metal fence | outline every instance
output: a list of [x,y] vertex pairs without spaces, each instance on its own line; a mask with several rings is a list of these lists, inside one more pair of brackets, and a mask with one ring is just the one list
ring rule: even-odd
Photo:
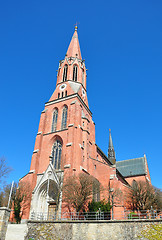
[[151,209],[151,210],[134,211],[134,212],[126,210],[124,211],[117,211],[112,214],[112,212],[104,212],[100,211],[94,212],[86,212],[82,213],[74,212],[63,212],[60,217],[58,214],[54,213],[38,212],[40,213],[32,212],[30,218],[32,220],[46,221],[45,220],[51,221],[58,220],[97,220],[124,220],[143,219],[162,219],[162,211],[156,210]]
[[162,219],[162,211],[151,209],[152,210],[148,210],[134,211],[135,212],[129,211],[124,211],[125,215],[125,218],[128,219]]
[[57,218],[56,213],[50,214],[46,212],[39,212],[35,213],[37,212],[32,212],[30,218],[32,220],[44,221],[48,220],[51,221],[55,221]]
[[82,213],[70,212],[66,212],[62,213],[62,220],[69,220],[67,219],[74,220],[110,220],[111,218],[111,213],[109,212],[106,213],[101,211],[96,211],[98,212],[88,212]]

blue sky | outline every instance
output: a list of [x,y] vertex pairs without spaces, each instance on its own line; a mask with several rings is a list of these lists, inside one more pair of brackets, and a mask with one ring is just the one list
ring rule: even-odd
[[14,169],[10,175],[7,181],[17,180],[29,171],[31,158],[34,147],[41,112],[44,108],[44,103],[48,101],[55,88],[56,80],[56,71],[58,67],[59,60],[63,59],[74,31],[74,24],[79,21],[78,30],[82,56],[86,61],[87,73],[87,86],[89,105],[93,115],[93,119],[96,125],[96,142],[107,155],[108,141],[108,129],[111,128],[117,160],[123,160],[142,156],[146,153],[153,185],[162,188],[162,180],[161,176],[162,166],[162,159],[161,155],[162,145],[162,48],[162,1],[140,0],[132,1],[128,0],[86,1],[43,1],[39,0],[31,1],[6,1],[0,1],[0,98],[1,106],[0,129],[0,156],[4,156],[10,166]]

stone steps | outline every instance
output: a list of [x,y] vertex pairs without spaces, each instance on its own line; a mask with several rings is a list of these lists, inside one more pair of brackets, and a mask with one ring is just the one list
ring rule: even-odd
[[24,240],[24,237],[27,231],[27,224],[8,224],[6,236],[5,240]]

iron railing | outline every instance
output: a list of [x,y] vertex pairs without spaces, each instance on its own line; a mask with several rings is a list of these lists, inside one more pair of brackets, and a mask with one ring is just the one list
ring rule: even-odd
[[151,209],[151,210],[132,211],[128,210],[122,211],[115,211],[112,215],[112,212],[104,212],[100,211],[94,212],[86,212],[82,213],[74,212],[63,212],[60,217],[59,215],[55,213],[37,212],[32,212],[30,218],[32,220],[44,221],[49,220],[47,221],[64,220],[73,220],[71,221],[80,220],[105,220],[125,220],[144,219],[162,219],[162,211],[156,210]]
[[32,220],[44,221],[49,220],[50,221],[54,221],[58,218],[57,217],[56,213],[52,213],[52,215],[50,212],[50,214],[46,212],[39,212],[35,213],[37,212],[32,212],[30,218]]

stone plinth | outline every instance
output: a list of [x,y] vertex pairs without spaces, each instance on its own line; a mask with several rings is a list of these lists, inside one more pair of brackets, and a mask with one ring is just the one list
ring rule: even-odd
[[0,207],[0,240],[5,240],[6,233],[8,224],[9,216],[10,216],[10,212],[11,210],[5,207]]

